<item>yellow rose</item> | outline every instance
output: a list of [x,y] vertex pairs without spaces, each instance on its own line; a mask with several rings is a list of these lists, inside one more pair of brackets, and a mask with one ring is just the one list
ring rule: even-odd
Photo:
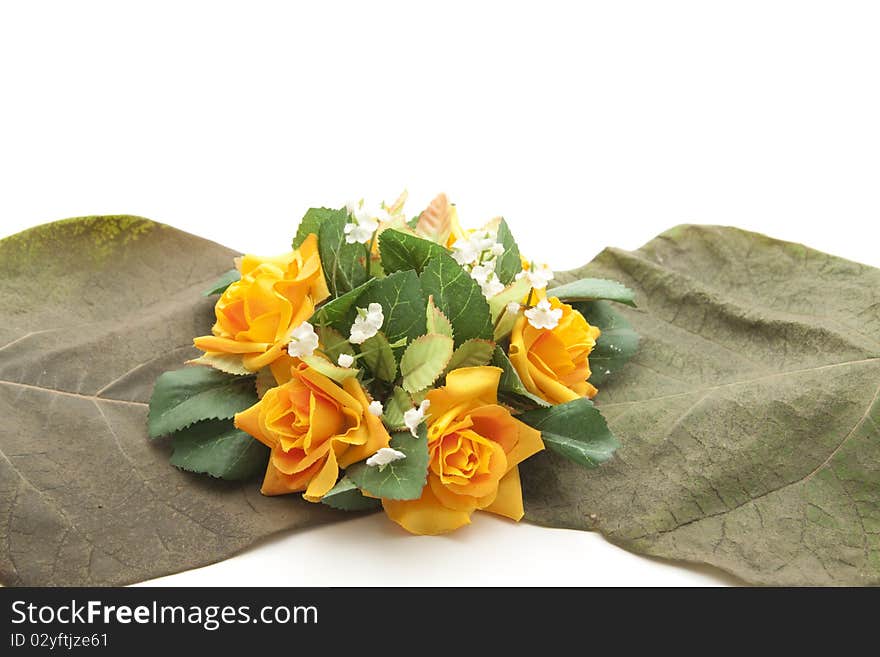
[[518,520],[523,516],[522,496],[518,468],[519,463],[544,448],[540,432],[515,419],[508,410],[497,404],[497,389],[502,370],[495,367],[471,367],[454,370],[448,374],[445,386],[431,391],[426,395],[430,403],[427,425],[430,458],[427,482],[420,499],[407,501],[383,499],[384,509],[390,518],[412,533],[432,535],[451,531],[469,523],[471,514],[478,509],[494,513]]
[[509,355],[511,361],[526,388],[532,393],[553,404],[564,403],[582,397],[593,398],[598,390],[586,380],[591,376],[589,356],[600,334],[600,330],[590,325],[581,314],[552,296],[548,299],[553,309],[562,309],[562,316],[554,329],[535,329],[522,314],[518,317],[511,333]]
[[221,296],[215,307],[216,322],[212,328],[213,335],[195,338],[194,345],[209,355],[232,355],[241,358],[242,364],[247,370],[256,371],[276,361],[283,353],[290,332],[313,314],[315,305],[329,296],[322,270],[317,248],[317,237],[311,233],[298,249],[282,256],[266,258],[249,255],[243,257],[239,266],[242,279],[231,284]]
[[277,495],[305,491],[303,498],[316,503],[336,484],[340,469],[367,458],[389,443],[390,437],[381,421],[368,410],[369,400],[356,378],[347,378],[342,387],[303,363],[299,363],[292,369],[289,381],[268,391],[258,403],[235,416],[235,425],[272,449],[261,491],[264,495]]

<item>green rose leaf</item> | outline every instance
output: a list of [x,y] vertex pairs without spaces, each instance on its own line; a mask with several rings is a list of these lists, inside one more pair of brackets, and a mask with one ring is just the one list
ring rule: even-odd
[[171,439],[173,451],[170,461],[172,465],[188,471],[208,474],[215,477],[230,480],[238,480],[251,477],[265,470],[270,450],[248,434],[235,428],[230,420],[215,420],[197,423],[174,434]]
[[303,217],[299,225],[295,236],[292,243],[292,249],[298,249],[310,234],[319,235],[320,228],[326,220],[336,218],[340,212],[345,212],[345,210],[336,210],[321,207],[323,208],[310,208]]
[[227,374],[238,376],[246,376],[254,373],[245,368],[240,355],[233,354],[211,353],[204,353],[197,358],[186,361],[188,365],[198,365],[211,367]]
[[418,430],[418,438],[412,436],[408,431],[396,433],[391,436],[390,447],[404,453],[406,457],[383,466],[368,466],[363,462],[351,465],[347,470],[347,477],[362,490],[376,497],[398,500],[411,500],[419,498],[426,483],[429,458],[426,427],[423,423]]
[[452,338],[454,334],[452,326],[445,314],[436,307],[433,300],[433,295],[428,297],[426,316],[427,322],[427,333],[434,333],[448,336]]
[[379,235],[379,246],[382,265],[386,273],[413,269],[420,274],[431,258],[437,255],[447,255],[448,251],[437,243],[393,229],[386,229]]
[[[378,303],[383,307],[384,322],[381,328],[389,342],[395,343],[403,339],[410,340],[425,333],[426,313],[426,304],[417,274],[412,270],[393,273],[384,278],[375,280],[358,299],[356,306],[366,308],[372,303]],[[356,312],[352,311],[348,317],[353,323]]]
[[527,405],[544,407],[549,406],[548,402],[528,391],[505,352],[500,346],[496,346],[492,356],[491,365],[501,368],[502,372],[498,388],[499,392],[518,399],[508,399],[513,405],[520,406],[527,402]]
[[601,299],[614,301],[635,307],[633,290],[614,280],[591,278],[583,278],[560,285],[547,291],[547,297],[556,297],[565,302],[583,301]]
[[209,296],[221,294],[233,283],[240,280],[240,272],[236,269],[231,269],[223,274],[207,289],[203,293],[204,296]]
[[262,399],[265,394],[272,388],[276,387],[278,384],[270,367],[266,366],[259,370],[256,374],[254,383],[256,393],[259,399]]
[[150,402],[148,425],[149,435],[154,438],[173,433],[202,420],[215,419],[228,419],[257,402],[253,376],[234,376],[206,367],[189,367],[183,369],[166,372],[157,379]]
[[408,393],[398,386],[395,386],[391,395],[384,404],[384,408],[382,419],[388,429],[392,431],[398,431],[405,428],[404,419],[404,413],[414,407],[413,400],[409,393]]
[[345,238],[344,227],[350,220],[347,210],[343,209],[327,212],[321,223],[318,234],[320,258],[328,288],[333,296],[338,296],[350,291],[365,283],[368,277],[365,246],[359,243],[349,244]]
[[403,379],[402,384],[405,391],[416,392],[427,388],[443,374],[453,355],[453,339],[447,336],[436,334],[428,334],[413,340],[405,350],[400,363],[400,369]]
[[492,359],[496,346],[494,342],[486,340],[476,339],[471,339],[461,344],[454,352],[445,371],[451,371],[460,368],[482,366],[487,365]]
[[522,270],[522,266],[520,252],[511,232],[505,220],[501,218],[497,232],[497,240],[504,248],[504,253],[497,259],[495,271],[500,281],[505,285],[509,285],[514,281],[515,275]]
[[583,398],[547,408],[536,409],[518,415],[517,419],[540,431],[545,445],[562,456],[583,466],[591,468],[597,467],[609,459],[620,445],[609,429],[601,413],[589,400]]
[[383,332],[379,331],[376,335],[366,340],[361,346],[362,360],[377,379],[388,382],[393,382],[397,374],[397,364],[392,347]]
[[433,295],[434,302],[449,320],[454,332],[456,346],[472,338],[493,339],[493,329],[489,306],[477,282],[473,280],[451,256],[444,254],[437,254],[428,262],[421,275],[421,285],[425,296]]
[[492,321],[494,324],[510,302],[524,303],[531,289],[528,279],[524,277],[510,284],[503,290],[489,300]]
[[372,285],[376,283],[376,279],[371,279],[358,287],[328,301],[318,308],[313,314],[309,321],[316,326],[330,326],[336,329],[346,337],[356,313],[356,306],[360,297],[367,292]]
[[321,350],[336,364],[340,355],[344,354],[353,356],[355,353],[353,348],[348,339],[335,329],[330,326],[316,326],[316,332],[319,337],[319,342],[321,346]]
[[338,383],[342,383],[347,379],[352,378],[357,376],[358,371],[355,367],[345,368],[333,363],[321,356],[315,355],[310,356],[303,356],[299,358],[312,369]]
[[358,488],[350,478],[345,476],[327,493],[322,497],[321,502],[326,505],[338,510],[349,511],[361,511],[377,509],[381,507],[381,502],[379,499],[368,497],[362,494]]
[[608,378],[618,372],[638,350],[639,337],[625,318],[614,310],[609,302],[601,301],[574,303],[574,308],[580,312],[590,324],[598,327],[602,331],[589,358],[591,373],[590,382],[596,386],[603,384]]

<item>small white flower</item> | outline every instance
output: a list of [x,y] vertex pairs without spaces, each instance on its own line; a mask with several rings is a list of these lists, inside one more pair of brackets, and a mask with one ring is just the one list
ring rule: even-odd
[[480,285],[483,294],[487,299],[493,297],[504,290],[504,286],[498,278],[494,270],[496,262],[494,259],[483,264],[477,265],[472,268],[470,272],[471,277]]
[[426,399],[421,402],[418,408],[414,408],[407,410],[404,414],[404,423],[414,437],[418,437],[417,428],[424,421],[426,412],[430,406],[430,401]]
[[378,303],[370,303],[367,309],[358,308],[358,314],[351,328],[349,341],[354,344],[362,344],[369,338],[374,336],[381,327],[384,322],[384,316],[382,306]]
[[521,308],[521,304],[517,302],[509,302],[506,307],[506,313],[513,315],[518,314]]
[[381,327],[384,322],[384,313],[381,304],[374,302],[369,304],[366,313],[366,321],[375,326],[377,330]]
[[344,353],[339,355],[337,362],[339,366],[345,368],[349,368],[353,365],[354,361],[354,356]]
[[552,329],[557,326],[562,316],[563,312],[561,308],[552,308],[550,302],[545,299],[541,299],[535,307],[527,310],[524,313],[530,324],[537,329]]
[[496,242],[495,235],[488,231],[474,233],[473,238],[472,238],[480,252],[491,250]]
[[383,210],[375,211],[370,210],[364,206],[362,200],[360,203],[348,202],[346,206],[349,214],[354,221],[344,225],[344,233],[346,237],[346,242],[350,244],[359,243],[366,243],[371,240],[380,223],[380,217],[388,215],[387,211]]
[[490,277],[494,275],[494,260],[490,263],[477,265],[472,268],[470,273],[471,277],[481,285],[485,284]]
[[497,242],[491,246],[490,252],[493,256],[498,257],[504,254],[505,250],[503,244]]
[[369,412],[375,416],[380,417],[384,414],[384,409],[382,403],[377,400],[373,400],[368,406]]
[[469,239],[462,239],[455,242],[453,246],[452,256],[459,265],[465,266],[473,263],[477,261],[479,257],[479,252],[473,242]]
[[381,472],[384,468],[384,467],[393,462],[406,458],[406,454],[398,450],[388,447],[383,447],[365,461],[368,466],[378,466]]
[[287,349],[289,355],[295,357],[305,357],[312,356],[319,343],[319,339],[312,325],[308,322],[303,322],[291,332]]
[[351,223],[346,223],[344,229],[346,243],[351,244],[358,243],[365,244],[371,240],[373,234],[378,226],[378,223],[374,227],[367,225]]
[[521,280],[524,276],[528,279],[530,286],[535,289],[544,289],[550,281],[554,279],[554,272],[546,265],[542,265],[538,267],[534,267],[527,271],[523,270],[516,275],[516,280]]
[[489,299],[495,296],[504,290],[505,286],[500,281],[493,272],[490,278],[481,284],[481,289],[484,296]]

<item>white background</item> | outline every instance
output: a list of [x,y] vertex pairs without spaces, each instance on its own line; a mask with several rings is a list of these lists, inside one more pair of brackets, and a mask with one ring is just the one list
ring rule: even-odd
[[[671,225],[685,222],[734,224],[880,266],[880,5],[875,2],[489,2],[398,3],[373,2],[79,2],[0,4],[0,236],[70,215],[123,213],[144,215],[248,252],[283,251],[304,209],[362,197],[376,203],[409,188],[413,213],[442,189],[457,203],[463,222],[474,225],[500,213],[507,218],[528,256],[563,269],[588,262],[605,244],[634,249]],[[164,580],[170,584],[712,584],[732,581],[707,570],[680,568],[625,553],[592,534],[529,527],[479,515],[472,526],[448,538],[410,538],[379,515],[275,539],[228,562]]]

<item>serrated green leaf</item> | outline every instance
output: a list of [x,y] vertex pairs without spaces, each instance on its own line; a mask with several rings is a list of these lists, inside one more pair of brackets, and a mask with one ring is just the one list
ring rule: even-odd
[[336,364],[340,355],[345,354],[353,356],[356,353],[347,338],[331,326],[319,326],[315,329],[320,341],[321,350],[325,354]]
[[[358,299],[356,306],[366,308],[371,303],[379,303],[383,308],[384,322],[381,328],[390,343],[395,343],[403,339],[409,340],[425,334],[426,304],[416,272],[410,270],[393,273],[384,278],[375,280]],[[350,321],[354,321],[355,310],[350,315]],[[394,353],[400,353],[399,348]]]
[[483,366],[489,363],[492,359],[496,345],[492,341],[477,339],[473,339],[465,342],[456,349],[453,354],[446,369],[447,372],[460,368]]
[[585,467],[595,468],[609,459],[620,445],[609,429],[605,420],[600,412],[589,400],[582,398],[547,408],[537,409],[518,414],[517,419],[540,431],[545,445],[561,455]]
[[240,280],[240,272],[236,269],[231,269],[220,276],[208,289],[203,292],[203,296],[208,296],[221,294],[233,283]]
[[520,252],[511,232],[505,220],[501,218],[497,232],[497,241],[501,243],[505,250],[503,254],[499,256],[496,263],[495,272],[499,279],[504,285],[508,285],[514,281],[515,275],[522,270],[522,266]]
[[237,376],[246,376],[252,374],[248,369],[244,367],[242,359],[240,355],[232,354],[210,353],[203,353],[199,357],[185,362],[190,365],[198,365],[211,367],[225,373]]
[[391,346],[383,332],[379,331],[376,335],[366,340],[361,346],[360,351],[362,360],[376,378],[388,382],[393,382],[397,375],[397,362]]
[[413,269],[420,274],[431,258],[439,254],[446,255],[449,253],[443,246],[428,240],[393,229],[389,229],[382,232],[379,237],[379,246],[382,265],[386,273]]
[[413,340],[406,349],[400,361],[400,370],[403,378],[402,383],[404,389],[410,392],[416,392],[427,388],[443,374],[453,354],[453,339],[447,336],[436,334],[428,334]]
[[157,379],[149,404],[148,428],[150,437],[154,438],[178,431],[199,421],[211,419],[228,419],[257,402],[254,377],[233,376],[205,367],[189,367],[183,369],[166,372]]
[[172,437],[173,453],[169,461],[172,465],[191,472],[204,473],[227,480],[238,480],[252,477],[266,469],[270,449],[246,433],[235,428],[230,420],[215,420],[197,423],[176,433]]
[[360,296],[364,294],[375,283],[375,279],[371,279],[358,287],[327,302],[318,308],[309,320],[314,326],[331,326],[346,336],[356,313],[355,309]]
[[583,314],[587,321],[602,331],[589,358],[591,373],[589,381],[596,386],[603,384],[608,378],[618,372],[638,350],[639,337],[625,318],[614,310],[610,303],[603,301],[573,303],[574,308]]
[[557,286],[547,291],[547,297],[556,297],[565,302],[584,301],[602,299],[614,301],[635,307],[633,290],[616,281],[612,280],[593,278],[582,278]]
[[338,383],[341,383],[347,379],[356,377],[358,372],[357,368],[352,367],[348,368],[343,368],[321,356],[315,355],[310,356],[303,356],[299,359],[308,365],[312,369]]
[[326,219],[336,217],[340,211],[321,207],[323,208],[310,208],[306,213],[301,220],[292,243],[292,249],[298,249],[309,235],[313,233],[319,235],[320,228]]
[[406,458],[387,464],[380,469],[376,466],[368,466],[363,462],[351,465],[347,470],[347,477],[362,490],[376,497],[398,500],[410,500],[419,498],[426,483],[429,458],[426,427],[423,423],[418,430],[418,438],[412,436],[408,431],[396,433],[391,436],[390,447],[404,453]]
[[274,375],[272,372],[270,367],[266,366],[261,369],[256,373],[255,382],[255,390],[258,398],[261,400],[268,390],[277,386],[278,385]]
[[493,355],[491,363],[493,366],[501,368],[502,372],[498,387],[499,393],[504,393],[527,400],[532,405],[543,407],[549,406],[548,402],[534,395],[527,390],[505,352],[500,346],[496,346]]
[[376,509],[381,507],[381,500],[363,495],[355,484],[346,476],[341,479],[333,488],[322,497],[321,502],[326,505],[338,510],[349,511],[362,511]]
[[426,315],[427,323],[426,327],[427,333],[434,333],[454,338],[454,334],[452,326],[445,314],[436,307],[433,300],[433,296],[428,296]]
[[473,280],[451,256],[444,254],[436,254],[427,264],[420,277],[422,289],[425,296],[433,295],[435,304],[449,320],[453,328],[456,347],[471,338],[493,339],[493,329],[489,306],[477,282]]
[[366,282],[368,277],[365,245],[358,243],[350,244],[345,241],[344,227],[350,220],[347,210],[343,209],[327,212],[322,221],[318,233],[320,258],[328,288],[333,296],[339,296],[356,288]]
[[524,303],[531,289],[529,281],[525,278],[521,278],[508,285],[506,288],[496,295],[489,299],[489,304],[493,325],[497,322],[498,318],[510,302]]
[[408,393],[398,386],[395,386],[390,397],[385,401],[382,419],[388,429],[392,431],[398,431],[405,428],[404,417],[404,413],[408,410],[414,407],[413,401],[409,393]]

